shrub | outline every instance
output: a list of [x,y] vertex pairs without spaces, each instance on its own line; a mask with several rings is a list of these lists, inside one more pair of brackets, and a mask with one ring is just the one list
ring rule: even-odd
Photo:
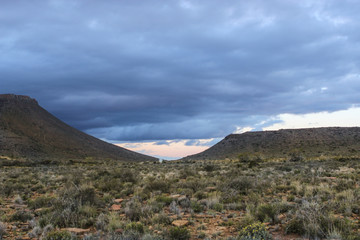
[[290,158],[289,159],[290,162],[300,162],[304,160],[304,158],[300,152],[301,151],[295,150],[293,150],[289,155]]
[[248,164],[248,168],[251,168],[249,169],[256,167],[260,165],[258,161],[256,160],[250,160]]
[[123,226],[123,224],[118,214],[114,212],[112,213],[110,213],[109,217],[108,230],[113,231],[118,230],[116,229],[121,229]]
[[101,230],[105,231],[109,222],[109,217],[106,215],[102,213],[97,217],[95,224],[97,230]]
[[200,190],[203,190],[205,186],[204,187],[204,182],[202,180],[192,177],[188,177],[186,181],[187,182],[183,182],[179,183],[179,187],[186,189],[190,189],[193,191],[191,192],[196,192]]
[[272,237],[266,229],[265,225],[261,223],[257,222],[257,223],[252,224],[245,227],[239,232],[239,239],[242,240],[250,240],[254,239],[259,240],[271,240],[272,238]]
[[169,238],[175,240],[186,240],[191,238],[190,233],[188,229],[184,227],[171,227],[169,230]]
[[297,234],[302,235],[306,233],[306,231],[302,221],[298,218],[294,217],[296,218],[291,219],[285,226],[285,233],[288,234],[294,233]]
[[28,234],[30,238],[37,238],[41,235],[42,231],[42,229],[40,227],[36,226],[35,226],[29,234]]
[[190,205],[191,209],[196,213],[202,212],[204,209],[203,205],[202,205],[199,203],[195,201],[192,201]]
[[6,225],[2,222],[0,222],[0,239],[2,239],[2,236],[6,234],[7,230],[7,229]]
[[141,239],[142,240],[162,240],[164,239],[158,236],[149,234],[146,234],[142,236]]
[[52,205],[52,201],[55,199],[52,197],[45,196],[41,196],[33,200],[30,200],[28,204],[30,208],[34,209],[46,207],[50,207]]
[[207,194],[200,190],[201,191],[197,191],[194,195],[195,198],[200,199],[198,200],[205,199],[207,196]]
[[189,208],[190,206],[190,199],[184,196],[179,198],[178,199],[178,204],[183,208]]
[[228,183],[228,187],[232,189],[234,189],[240,192],[241,193],[245,193],[249,192],[247,191],[253,187],[253,180],[247,177],[239,177],[234,179],[233,179],[229,182]]
[[214,211],[221,212],[223,209],[223,204],[219,203],[215,203],[212,207],[211,205],[211,209],[216,210]]
[[295,196],[291,194],[291,195],[288,196],[287,199],[288,202],[293,202],[295,200]]
[[196,171],[193,169],[188,167],[183,169],[179,172],[179,178],[181,179],[185,179],[190,176],[194,176],[196,175]]
[[45,238],[42,239],[44,240],[70,240],[74,239],[69,232],[65,231],[55,230],[50,232],[49,232]]
[[171,220],[168,215],[164,213],[159,213],[161,214],[157,214],[152,218],[152,222],[156,224],[162,224],[167,225],[171,224]]
[[131,231],[141,233],[141,234],[144,233],[144,228],[143,224],[134,222],[129,223],[127,226],[126,224],[125,231]]
[[216,170],[218,168],[214,165],[212,164],[208,164],[203,167],[204,171],[208,172],[212,172]]
[[59,198],[53,201],[53,207],[54,211],[50,213],[47,217],[51,219],[51,223],[58,227],[79,226],[88,227],[94,224],[95,220],[96,209],[94,207],[98,202],[94,187],[86,186],[87,185],[78,187],[74,186],[66,188],[59,192]]
[[241,161],[239,162],[249,162],[251,159],[252,158],[250,153],[241,153],[238,155],[238,159]]
[[81,186],[78,190],[77,194],[75,195],[75,199],[76,199],[81,203],[79,204],[83,205],[87,204],[92,205],[96,204],[96,197],[95,190],[93,187],[89,186]]
[[256,216],[256,217],[259,221],[263,222],[268,218],[274,223],[276,219],[278,211],[277,206],[274,204],[262,204],[257,207]]
[[[331,227],[335,225],[340,225],[335,228],[337,228],[342,225],[336,223],[330,216],[326,208],[318,203],[314,202],[307,202],[305,201],[296,212],[294,217],[288,223],[285,228],[286,233],[294,233],[304,235],[309,238],[314,239],[321,238],[325,238],[327,233],[331,231]],[[340,229],[343,231],[345,229]]]
[[205,239],[206,235],[204,232],[200,232],[197,236],[197,238],[201,239]]
[[33,218],[31,214],[30,213],[23,210],[19,210],[17,211],[9,217],[9,221],[14,221],[25,222],[32,219]]
[[124,182],[127,182],[136,183],[137,181],[136,173],[135,175],[134,172],[128,169],[125,169],[121,171],[120,174],[119,178]]
[[170,212],[174,213],[178,215],[180,215],[181,212],[180,209],[177,204],[176,201],[174,201],[170,204],[169,208]]
[[133,199],[126,203],[125,212],[126,217],[127,217],[132,221],[139,221],[142,214],[141,207],[141,203],[137,200]]
[[147,191],[151,192],[156,191],[160,191],[164,193],[168,193],[170,190],[170,183],[165,180],[153,180],[151,179],[146,185],[144,191]]
[[156,199],[157,202],[164,203],[166,205],[170,205],[173,200],[172,198],[167,196],[161,195],[159,196],[157,196]]
[[23,200],[20,195],[17,195],[14,199],[14,203],[19,204],[23,204]]

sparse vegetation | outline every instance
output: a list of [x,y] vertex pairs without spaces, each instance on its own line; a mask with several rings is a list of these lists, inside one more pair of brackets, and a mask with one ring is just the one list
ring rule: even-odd
[[[268,239],[291,234],[298,238],[323,239],[359,239],[360,199],[360,162],[356,160],[340,161],[336,158],[323,160],[283,161],[262,161],[252,168],[245,164],[230,160],[221,161],[171,162],[164,164],[108,162],[100,167],[92,164],[78,163],[59,165],[44,165],[1,168],[0,189],[8,189],[11,185],[11,191],[0,191],[1,214],[0,234],[10,239],[25,235],[35,238],[52,239],[175,239],[247,239],[252,236],[258,239]],[[78,229],[85,232],[75,234],[72,229]],[[259,235],[248,235],[254,231]]]

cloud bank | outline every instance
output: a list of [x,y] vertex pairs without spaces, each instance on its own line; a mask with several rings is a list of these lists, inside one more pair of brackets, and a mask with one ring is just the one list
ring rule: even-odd
[[297,1],[276,0],[272,1],[217,1],[213,0],[173,1],[148,0],[139,4],[134,1],[110,1],[49,0],[17,1],[3,0],[0,9],[0,90],[5,93],[25,94],[37,98],[41,105],[69,124],[98,137],[112,141],[128,141],[219,138],[245,127],[261,129],[283,119],[273,117],[282,114],[302,114],[343,110],[359,103],[360,79],[360,61],[359,2],[350,0],[338,1],[313,0]]

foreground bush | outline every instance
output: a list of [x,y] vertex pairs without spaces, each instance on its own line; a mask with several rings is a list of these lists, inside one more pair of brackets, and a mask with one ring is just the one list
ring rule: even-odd
[[311,239],[317,239],[329,237],[330,233],[334,232],[334,231],[342,235],[346,239],[351,233],[353,227],[351,221],[346,219],[341,219],[332,217],[326,206],[323,206],[318,203],[314,202],[306,202],[306,200],[298,210],[292,220],[288,222],[285,229],[286,233],[294,233],[305,236]]
[[6,225],[2,222],[0,220],[0,239],[2,239],[2,236],[6,234]]
[[252,224],[245,227],[239,232],[239,239],[242,240],[255,240],[253,239],[260,240],[271,240],[272,238],[272,236],[268,233],[264,224],[258,222],[253,224]]
[[31,214],[28,212],[22,210],[18,210],[9,217],[9,221],[25,222],[32,219],[33,218]]
[[169,238],[175,240],[185,240],[190,239],[190,233],[188,229],[184,227],[173,227],[169,229]]
[[69,232],[65,231],[64,231],[55,230],[51,232],[47,234],[48,235],[44,238],[42,239],[47,240],[71,240],[76,238],[73,238]]

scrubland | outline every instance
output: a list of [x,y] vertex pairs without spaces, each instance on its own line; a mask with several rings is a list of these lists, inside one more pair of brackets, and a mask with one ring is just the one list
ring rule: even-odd
[[332,159],[310,160],[301,159],[263,161],[259,159],[251,161],[237,160],[152,163],[130,163],[107,161],[100,163],[88,161],[79,162],[74,161],[64,164],[55,164],[45,161],[37,165],[18,164],[3,160],[0,169],[0,239],[154,239],[345,239],[360,239],[360,161],[356,159],[336,158]]

